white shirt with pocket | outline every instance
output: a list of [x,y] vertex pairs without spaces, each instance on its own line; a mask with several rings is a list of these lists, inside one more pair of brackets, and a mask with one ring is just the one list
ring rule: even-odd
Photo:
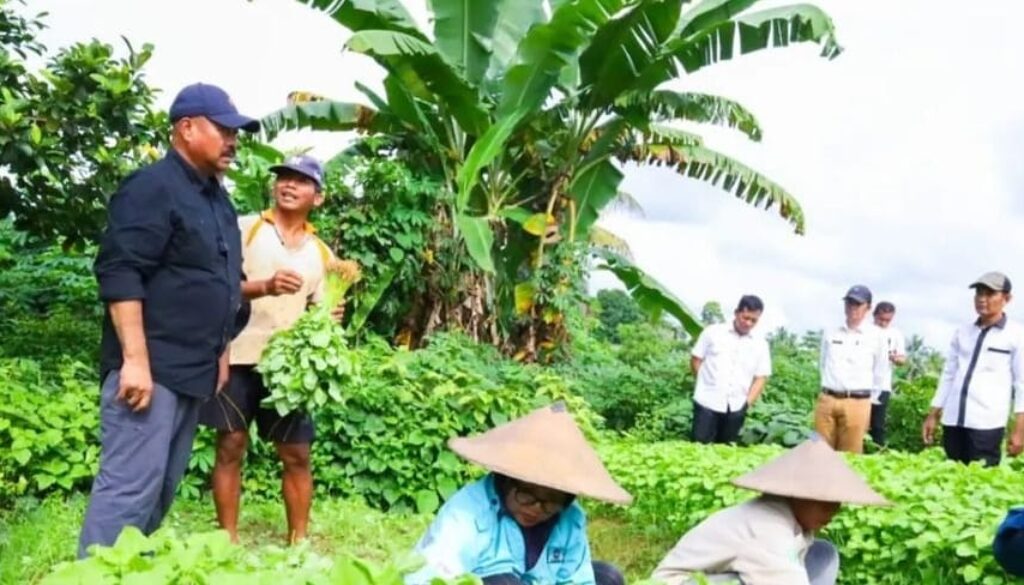
[[754,334],[740,335],[732,323],[710,325],[703,330],[691,351],[691,355],[703,360],[696,376],[695,401],[702,406],[717,412],[737,412],[745,406],[749,391],[755,377],[766,377],[771,375],[771,361],[768,343],[763,337]]
[[941,424],[980,430],[1004,428],[1010,415],[1011,399],[1014,413],[1024,413],[1024,328],[1005,318],[1000,323],[983,330],[976,322],[959,328],[954,335],[947,355],[945,367],[931,406],[943,409]]
[[863,323],[855,328],[850,328],[845,325],[828,329],[823,334],[821,343],[820,362],[821,387],[837,391],[870,391],[880,388],[883,384],[882,380],[889,358],[885,343],[879,328],[872,324]]

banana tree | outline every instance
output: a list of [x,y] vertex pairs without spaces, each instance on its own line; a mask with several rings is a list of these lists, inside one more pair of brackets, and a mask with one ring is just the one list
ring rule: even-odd
[[[357,83],[369,105],[298,99],[263,120],[269,138],[281,131],[304,128],[362,133],[346,156],[398,156],[419,172],[435,176],[447,191],[447,207],[437,215],[455,241],[446,269],[464,276],[459,286],[425,300],[417,336],[446,321],[533,359],[540,345],[556,343],[563,332],[560,300],[578,287],[600,213],[619,194],[623,162],[666,166],[687,177],[712,184],[752,205],[776,212],[802,234],[804,219],[798,202],[779,185],[733,158],[706,146],[699,135],[680,127],[678,122],[726,126],[757,142],[762,132],[754,115],[740,104],[720,96],[667,89],[665,85],[714,64],[757,51],[807,42],[820,44],[822,56],[831,59],[840,53],[830,18],[821,9],[804,4],[756,10],[757,0],[431,0],[433,36],[421,32],[399,0],[309,0],[305,2],[353,32],[345,48],[372,58],[387,72],[381,95]],[[644,306],[677,316],[689,330],[699,321],[672,296],[649,294]],[[613,274],[641,274],[635,266]],[[624,267],[622,257],[606,264]]]

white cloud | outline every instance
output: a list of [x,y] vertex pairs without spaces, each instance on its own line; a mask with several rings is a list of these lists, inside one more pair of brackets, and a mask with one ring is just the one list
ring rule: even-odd
[[[850,283],[863,282],[899,306],[898,324],[941,348],[955,324],[972,316],[967,282],[986,269],[1001,268],[1023,284],[1024,172],[1016,159],[1024,141],[1024,81],[1018,75],[1024,40],[1015,28],[1024,17],[1024,4],[1016,0],[986,0],[983,11],[953,0],[818,0],[833,17],[846,52],[831,63],[817,57],[815,46],[760,53],[702,71],[674,87],[720,93],[739,100],[758,114],[765,131],[765,141],[756,145],[727,130],[706,131],[710,144],[759,169],[788,188],[802,202],[809,223],[806,237],[795,237],[782,220],[663,170],[629,168],[624,188],[639,198],[648,213],[646,220],[613,214],[602,221],[630,241],[640,264],[695,307],[712,298],[729,307],[744,292],[759,292],[767,301],[766,326],[786,325],[797,330],[827,325],[841,318],[839,298]],[[355,80],[377,88],[383,75],[370,60],[341,51],[347,33],[331,20],[289,0],[140,2],[136,0],[35,0],[30,8],[51,10],[44,38],[51,48],[93,36],[117,45],[122,33],[135,43],[154,42],[157,52],[147,71],[152,84],[165,90],[159,104],[167,106],[179,86],[206,79],[228,88],[243,111],[261,114],[281,106],[290,90],[301,89],[361,102]],[[304,133],[283,139],[285,146],[316,145],[318,154],[331,155],[345,139]],[[411,10],[423,25],[427,22],[423,0],[414,1]]]

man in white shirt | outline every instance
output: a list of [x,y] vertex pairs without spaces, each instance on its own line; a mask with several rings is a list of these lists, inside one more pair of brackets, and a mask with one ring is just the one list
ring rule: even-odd
[[815,429],[834,449],[858,453],[863,452],[863,440],[870,422],[872,390],[882,387],[883,373],[890,357],[877,327],[864,321],[872,306],[872,293],[865,285],[854,285],[844,297],[846,322],[841,326],[828,329],[822,335],[820,358],[821,390],[815,411]]
[[[745,585],[833,585],[839,575],[839,557],[836,548],[827,541],[815,538],[815,534],[830,522],[842,504],[887,505],[887,501],[854,472],[840,455],[819,439],[812,439],[732,482],[739,487],[761,492],[760,496],[746,502],[716,512],[685,534],[655,569],[651,578],[667,585],[692,585],[696,583],[735,583],[737,578]],[[694,575],[699,572],[705,574],[703,581]]]
[[884,370],[882,376],[882,385],[876,389],[872,396],[869,433],[875,443],[882,446],[886,445],[886,415],[888,402],[893,391],[893,365],[900,365],[906,363],[906,343],[902,332],[892,325],[896,309],[892,302],[882,301],[877,304],[873,313],[875,326],[879,328],[888,354],[888,360],[884,365]]
[[703,330],[691,352],[691,369],[697,378],[694,399],[692,440],[701,443],[731,443],[737,440],[744,421],[747,408],[758,399],[771,372],[769,348],[765,338],[751,334],[763,311],[763,302],[758,296],[746,295],[741,298],[735,311],[733,322],[710,325]]
[[1008,441],[1007,451],[1012,458],[1024,450],[1024,328],[1007,318],[1004,310],[1011,297],[1012,284],[1007,276],[999,272],[988,272],[970,285],[975,290],[974,303],[978,318],[975,322],[960,328],[953,337],[941,379],[922,429],[924,444],[933,444],[936,426],[941,422],[943,429],[943,444],[947,458],[964,463],[981,460],[988,466],[997,465],[1001,458],[1001,445],[1012,402],[1015,419],[1013,431]]

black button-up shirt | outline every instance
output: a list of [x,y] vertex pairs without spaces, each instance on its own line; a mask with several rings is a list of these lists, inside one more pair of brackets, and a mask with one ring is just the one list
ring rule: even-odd
[[[107,226],[94,267],[102,300],[108,303],[129,300],[141,300],[143,308],[143,322],[153,380],[179,394],[205,398],[212,395],[216,384],[218,359],[237,330],[236,318],[241,304],[241,237],[234,208],[222,186],[214,178],[203,179],[173,148],[164,159],[130,174],[109,202]],[[122,350],[108,311],[104,321],[101,351],[101,375],[122,367]]]

